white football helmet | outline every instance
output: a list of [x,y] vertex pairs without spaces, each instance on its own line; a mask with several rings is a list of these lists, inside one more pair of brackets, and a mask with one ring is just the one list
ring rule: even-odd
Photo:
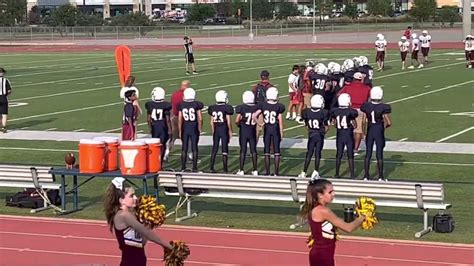
[[196,96],[196,93],[194,89],[192,88],[186,88],[183,93],[183,100],[186,101],[191,101],[195,100]]
[[359,58],[360,66],[368,65],[368,58],[365,56],[360,56]]
[[306,63],[306,67],[314,67],[315,65],[316,64],[312,61],[307,61]]
[[416,39],[417,38],[417,34],[415,33],[414,33],[411,35],[412,39]]
[[428,31],[427,30],[423,30],[422,33],[423,35],[427,35],[428,33]]
[[255,94],[251,91],[245,91],[242,96],[243,103],[246,104],[254,104],[255,102]]
[[328,73],[328,69],[325,65],[321,65],[316,71],[317,74],[323,75],[327,75]]
[[370,94],[370,98],[373,100],[382,100],[383,98],[383,90],[382,88],[378,86],[375,86],[371,89]]
[[321,71],[322,68],[326,68],[326,66],[322,63],[318,63],[314,68],[314,69],[316,73],[320,74],[319,71]]
[[343,63],[342,67],[342,71],[345,72],[349,70],[354,68],[354,64],[353,60],[349,59],[346,59]]
[[354,67],[357,67],[361,65],[360,62],[360,57],[354,57],[352,60],[354,64]]
[[217,103],[225,103],[227,104],[229,100],[228,101],[228,96],[227,92],[223,90],[218,90],[220,91],[216,92],[215,97]]
[[276,101],[278,100],[278,89],[275,87],[272,87],[268,88],[266,92],[266,96],[267,100],[271,100]]
[[349,107],[351,104],[351,99],[350,95],[346,93],[342,93],[338,98],[338,103],[339,107]]
[[377,34],[377,39],[380,40],[384,40],[384,35],[380,33]]
[[327,66],[327,67],[330,72],[332,72],[332,70],[334,66],[336,63],[334,62],[329,62]]
[[321,95],[317,94],[313,96],[312,96],[310,101],[311,107],[311,108],[315,109],[319,109],[324,108],[324,99]]
[[407,39],[407,37],[406,36],[402,36],[401,39],[402,41],[406,41]]
[[165,90],[161,87],[156,87],[152,90],[151,97],[153,101],[163,101],[165,97]]
[[337,63],[336,62],[333,66],[332,70],[331,71],[332,73],[336,73],[336,74],[341,72],[341,65]]

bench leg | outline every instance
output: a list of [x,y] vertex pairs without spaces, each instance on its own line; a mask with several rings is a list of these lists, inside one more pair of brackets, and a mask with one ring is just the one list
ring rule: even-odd
[[38,208],[30,210],[30,213],[35,213],[39,212],[52,208],[52,206],[48,205],[48,204],[45,199],[44,202],[43,207]]
[[428,211],[427,209],[423,209],[423,230],[419,231],[420,232],[415,233],[415,237],[418,238],[420,238],[425,235],[431,232],[432,231],[432,227],[428,225]]
[[[181,196],[179,200],[175,209],[175,221],[178,222],[179,222],[196,217],[197,217],[197,213],[193,213],[191,207],[191,198],[187,195],[184,197]],[[186,215],[184,216],[179,217],[178,215],[179,210],[186,202]]]

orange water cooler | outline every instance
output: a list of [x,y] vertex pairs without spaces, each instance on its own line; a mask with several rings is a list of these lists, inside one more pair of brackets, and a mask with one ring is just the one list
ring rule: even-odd
[[114,171],[118,169],[118,156],[119,138],[117,137],[97,137],[92,140],[102,141],[105,142],[106,146],[105,154],[106,152],[105,161],[105,165],[104,170],[107,171]]
[[141,141],[147,144],[148,145],[147,162],[147,172],[150,173],[155,173],[160,171],[161,169],[161,152],[162,144],[160,143],[160,139],[156,138],[146,138],[144,139],[139,139],[136,141]]
[[122,174],[127,175],[140,175],[146,173],[147,167],[147,160],[148,146],[145,142],[139,141],[122,141],[119,146],[120,160],[120,169]]
[[81,139],[79,142],[79,171],[82,173],[100,173],[104,171],[105,164],[106,142],[102,141],[87,139]]

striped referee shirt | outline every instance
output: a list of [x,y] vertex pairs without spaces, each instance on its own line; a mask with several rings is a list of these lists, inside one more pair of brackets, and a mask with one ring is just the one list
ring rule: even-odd
[[0,96],[6,97],[7,96],[11,93],[11,86],[9,80],[4,77],[0,76]]

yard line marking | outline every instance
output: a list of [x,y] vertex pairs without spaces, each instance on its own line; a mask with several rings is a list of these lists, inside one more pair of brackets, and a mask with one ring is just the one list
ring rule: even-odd
[[424,88],[428,88],[432,86],[430,85],[425,85]]
[[327,138],[328,140],[331,139],[335,139],[337,137],[335,135]]
[[215,86],[219,84],[216,83],[211,83],[213,84],[209,84],[209,86]]
[[94,85],[101,85],[105,83],[101,82],[99,83],[94,83]]
[[296,136],[290,138],[292,139],[296,139],[304,137],[304,135],[298,135]]
[[[117,128],[116,128],[108,130],[103,131],[100,133],[108,133],[120,130],[123,128],[121,127]],[[140,123],[136,126],[141,126],[149,124],[146,122],[144,123]]]
[[142,130],[138,130],[137,133],[142,133],[144,131]]
[[423,93],[418,94],[411,96],[388,102],[388,104],[391,104],[408,100],[420,97],[426,95],[442,91],[457,87],[472,83],[474,82],[474,80],[469,80],[471,81],[468,81],[452,85],[448,86],[438,89]]
[[402,142],[408,140],[408,138],[403,138],[399,140],[398,141]]
[[473,126],[459,132],[446,137],[438,140],[434,142],[438,143],[442,142],[457,136],[467,132],[474,129],[474,126]]
[[[70,81],[82,80],[86,79],[88,80],[96,78],[108,77],[112,77],[118,75],[115,73],[111,74],[106,74],[100,75],[75,78],[60,80],[48,81],[36,83],[34,84],[35,86],[45,84],[50,84],[59,82]],[[226,62],[210,64],[199,66],[202,67],[213,65],[213,66],[218,65],[234,64],[251,62],[260,61],[268,61],[274,58],[260,58],[258,59],[242,60],[238,61]],[[158,68],[154,70],[150,70],[134,71],[134,74],[139,73],[144,73],[154,71],[165,70],[180,69],[183,67],[177,67],[173,68]],[[170,80],[182,79],[184,77],[180,76],[180,77],[171,78],[160,80],[154,80],[146,82],[139,82],[138,85],[145,84],[154,83],[154,82]],[[201,74],[198,76],[207,76],[217,74],[227,73],[240,70],[236,69],[230,71],[225,71],[210,73]],[[271,67],[282,66],[287,66],[288,63],[284,64],[276,65],[271,65]],[[257,67],[251,68],[245,68],[248,70],[255,69],[259,69],[263,67],[261,66]],[[15,87],[23,87],[29,85],[18,85]],[[281,56],[277,58],[286,58],[290,56]]]
[[436,111],[432,110],[434,111],[424,111],[422,112],[429,113],[448,113],[451,111],[447,110],[442,110]]
[[402,85],[401,88],[409,87],[408,86],[408,85]]
[[286,128],[283,130],[284,132],[290,130],[304,126],[305,125],[296,125],[298,126],[289,127],[291,128]]
[[19,129],[21,129],[22,130],[30,128],[28,127],[23,127]]
[[57,129],[58,128],[50,128],[48,129],[43,130],[45,131],[53,131]]
[[396,76],[404,74],[408,74],[417,72],[422,71],[426,71],[435,69],[440,68],[446,67],[447,66],[451,66],[455,65],[464,64],[464,62],[459,63],[458,61],[458,63],[454,63],[441,65],[427,68],[413,70],[408,72],[399,72],[385,75],[373,78],[374,80],[388,77]]
[[176,83],[173,83],[169,84],[169,86],[174,86],[179,84]]
[[79,129],[72,130],[75,132],[78,132],[85,131],[85,129],[81,128]]

